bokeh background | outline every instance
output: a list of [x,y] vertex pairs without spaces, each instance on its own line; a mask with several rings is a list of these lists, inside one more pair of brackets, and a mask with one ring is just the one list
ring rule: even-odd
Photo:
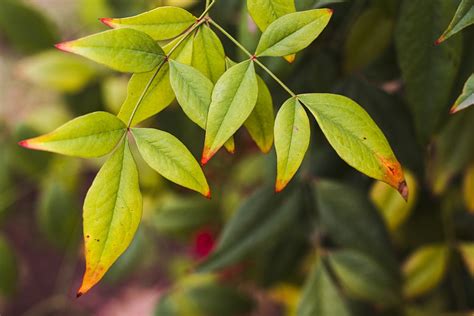
[[[364,176],[347,166],[331,148],[313,121],[312,144],[294,185],[301,193],[300,202],[290,214],[278,211],[280,202],[267,188],[275,180],[275,152],[261,154],[245,130],[236,134],[237,151],[234,156],[222,151],[205,169],[213,190],[213,199],[209,201],[166,182],[139,160],[140,183],[144,196],[144,218],[134,242],[97,287],[79,300],[74,297],[84,269],[82,242],[81,209],[84,196],[101,164],[101,160],[82,160],[26,150],[15,144],[20,140],[48,132],[76,116],[99,110],[117,113],[126,95],[128,76],[115,73],[78,57],[54,50],[53,44],[107,29],[97,18],[130,16],[161,5],[182,6],[199,15],[205,2],[189,0],[0,0],[0,312],[1,316],[18,315],[185,315],[248,315],[271,316],[295,315],[305,287],[313,304],[341,304],[333,297],[325,296],[327,288],[337,287],[351,315],[466,315],[474,306],[474,112],[470,109],[449,116],[449,109],[461,92],[464,83],[474,69],[474,33],[471,27],[451,40],[456,42],[447,61],[438,55],[420,56],[413,52],[413,59],[428,58],[427,65],[413,76],[429,84],[418,92],[428,101],[434,81],[446,79],[446,74],[429,70],[444,62],[452,74],[443,86],[448,97],[441,101],[441,119],[434,130],[426,131],[422,119],[416,118],[401,69],[401,48],[396,44],[401,32],[401,1],[356,0],[348,1],[295,0],[299,10],[324,6],[336,10],[331,23],[318,40],[290,65],[282,59],[264,59],[265,63],[297,92],[335,92],[353,98],[367,110],[385,133],[407,173],[411,196],[406,205],[393,190]],[[364,265],[350,264],[348,270],[331,268],[332,283],[319,290],[307,289],[316,276],[309,277],[318,256],[324,257],[333,252],[354,250],[387,259],[389,268],[382,264],[379,270]],[[247,207],[256,214],[240,234],[235,246],[237,261],[219,267],[217,274],[194,273],[212,250],[223,228],[235,224],[235,213],[241,216]],[[243,0],[220,0],[211,15],[250,49],[256,46],[260,33],[248,15]],[[184,116],[177,103],[144,124],[172,132],[199,158],[204,138],[204,133]],[[432,44],[448,24],[459,1],[440,0],[453,9],[435,21],[414,16],[412,24],[423,23],[427,35],[412,39],[438,49]],[[262,74],[270,87],[276,110],[285,99],[285,92]],[[227,54],[236,61],[243,58],[230,42],[221,37]],[[416,1],[421,7],[432,0]],[[395,281],[385,281],[393,271]],[[360,277],[351,284],[351,273]],[[267,227],[271,218],[276,229]],[[384,299],[397,295],[396,302]],[[327,311],[319,315],[338,316]]]

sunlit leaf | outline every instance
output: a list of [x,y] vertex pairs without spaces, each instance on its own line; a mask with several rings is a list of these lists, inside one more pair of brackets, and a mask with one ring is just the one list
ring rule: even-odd
[[273,143],[274,117],[273,102],[271,94],[264,81],[257,75],[258,89],[258,98],[254,109],[244,124],[252,138],[258,146],[262,152],[266,153],[270,151]]
[[106,112],[95,112],[77,118],[65,124],[49,134],[21,141],[19,144],[24,147],[31,149],[53,152],[66,155],[86,158],[103,156],[111,152],[126,132],[126,128],[125,124],[113,115]]
[[155,129],[144,129],[136,128],[131,131],[136,140],[140,153],[144,159],[150,166],[164,177],[173,182],[190,189],[198,192],[207,197],[210,197],[210,190],[208,184],[200,166],[184,144],[183,144],[171,134]]
[[124,18],[102,18],[101,21],[112,28],[131,28],[146,33],[156,40],[166,40],[171,39],[181,34],[193,24],[196,22],[197,18],[184,9],[178,7],[164,6],[135,16]]
[[271,24],[263,33],[256,51],[256,56],[285,56],[293,54],[309,46],[319,35],[327,25],[332,15],[332,10],[328,9],[316,9],[314,10],[291,13],[279,18]]
[[460,252],[466,266],[468,270],[472,277],[474,277],[474,243],[463,243],[459,245],[458,249]]
[[277,192],[283,190],[299,168],[302,162],[309,145],[310,139],[310,126],[309,119],[304,108],[296,98],[291,98],[284,103],[280,109],[276,117],[274,130],[275,138],[275,146],[277,157],[277,178],[275,188]]
[[218,81],[215,86],[212,96],[212,101],[209,110],[206,131],[205,145],[203,150],[202,163],[207,163],[212,157],[223,145],[245,122],[253,110],[256,104],[258,96],[258,85],[253,61],[245,61],[229,69]]
[[247,0],[247,5],[248,11],[257,25],[261,31],[265,31],[270,24],[280,17],[285,15],[296,11],[295,4],[295,0]]
[[334,315],[341,316],[351,316],[350,312],[337,286],[327,268],[322,260],[318,259],[311,274],[306,280],[301,300],[297,312],[297,316],[315,316],[313,315],[328,316]]
[[402,169],[383,133],[363,108],[353,101],[343,96],[328,94],[305,94],[298,96],[302,103],[311,111],[329,142],[341,158],[354,168],[367,175],[378,180],[384,181],[399,191],[402,196],[406,199],[408,198],[408,188],[405,181]]
[[463,110],[474,104],[474,74],[472,74],[468,79],[465,84],[462,93],[457,99],[455,103],[451,109],[451,113],[455,113],[459,111]]
[[84,220],[83,228],[85,245],[86,269],[82,284],[78,292],[78,296],[84,294],[98,282],[117,259],[127,248],[132,241],[141,219],[142,213],[142,199],[139,187],[137,168],[129,148],[128,142],[126,139],[116,150],[100,170],[90,188],[85,199],[83,216]]
[[439,44],[470,25],[474,24],[474,0],[462,0],[458,7],[456,12],[448,27],[436,42],[438,44]]
[[57,44],[56,47],[62,50],[80,55],[107,66],[118,71],[138,73],[150,71],[164,60],[165,54],[161,48],[151,37],[144,33],[131,29],[118,29],[103,32],[92,35],[76,40]]
[[192,66],[200,71],[215,84],[224,72],[225,70],[225,53],[221,42],[217,35],[207,26],[203,25],[198,30],[194,39],[194,43],[192,61]]
[[420,296],[428,292],[437,286],[442,280],[446,272],[449,251],[447,247],[443,245],[430,245],[417,249],[406,261],[403,266],[404,284],[403,292],[405,297],[412,298]]

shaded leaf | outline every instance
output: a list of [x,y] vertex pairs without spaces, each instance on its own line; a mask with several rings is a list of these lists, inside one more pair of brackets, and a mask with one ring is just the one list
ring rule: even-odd
[[150,71],[164,60],[165,54],[159,45],[149,36],[144,33],[131,29],[118,29],[103,32],[92,35],[76,40],[57,44],[56,47],[62,50],[80,55],[107,66],[118,71],[138,73]]
[[470,106],[474,104],[474,74],[472,74],[468,79],[465,84],[462,93],[457,99],[455,103],[451,109],[451,113],[455,113],[459,111],[463,110]]
[[447,247],[443,245],[430,245],[418,249],[413,253],[411,255],[403,265],[404,285],[403,292],[405,297],[412,298],[420,296],[428,292],[437,286],[442,280],[446,272],[449,253],[449,251]]
[[127,248],[132,241],[141,219],[142,213],[142,199],[139,187],[137,168],[129,148],[128,140],[125,140],[115,151],[100,170],[93,182],[85,198],[83,217],[86,264],[86,269],[82,284],[78,292],[79,296],[85,293],[101,279],[110,267]]
[[291,13],[279,18],[271,24],[263,33],[256,50],[256,56],[284,56],[293,54],[309,46],[319,35],[327,25],[332,14],[332,10],[328,9],[316,9],[314,10]]
[[102,18],[101,21],[105,24],[113,28],[129,28],[144,32],[156,40],[166,40],[171,39],[181,34],[196,22],[197,18],[184,9],[178,7],[164,6],[143,13],[135,16],[124,18]]
[[207,197],[210,197],[210,190],[201,168],[198,163],[186,147],[179,140],[169,133],[154,129],[145,129],[135,128],[132,131],[138,146],[140,153],[149,166],[169,180],[187,188],[198,192]]
[[378,180],[384,181],[399,191],[402,196],[407,200],[408,194],[408,188],[406,184],[401,166],[393,152],[383,133],[363,108],[350,99],[340,95],[324,94],[306,94],[298,96],[302,103],[311,111],[329,142],[341,158],[354,168],[367,175]]
[[13,250],[7,241],[1,235],[0,237],[0,294],[4,296],[11,296],[14,292],[16,290],[18,278],[18,263],[15,254]]
[[212,157],[223,145],[245,122],[253,110],[256,104],[258,96],[258,85],[253,61],[245,61],[229,69],[217,82],[212,95],[212,101],[209,110],[206,131],[205,143],[201,162],[205,165]]
[[296,98],[291,98],[284,103],[280,109],[276,117],[274,130],[275,138],[275,146],[277,157],[277,178],[275,186],[275,190],[278,192],[284,189],[288,183],[293,177],[299,168],[304,158],[306,152],[309,146],[310,138],[310,125],[308,117],[304,108]]
[[215,84],[225,71],[225,53],[221,42],[217,35],[208,26],[204,25],[199,27],[199,28],[194,39],[192,61],[192,66],[201,72]]
[[466,171],[464,176],[463,187],[463,192],[465,204],[469,212],[474,213],[474,193],[473,195],[474,189],[474,164],[472,164]]
[[456,12],[448,27],[436,42],[438,44],[444,41],[465,28],[473,24],[474,24],[474,0],[462,0],[458,7]]
[[104,156],[112,151],[126,132],[126,128],[125,124],[113,115],[106,112],[94,112],[74,119],[65,124],[48,134],[34,138],[29,139],[19,142],[21,146],[31,149],[53,152],[65,155],[87,158]]

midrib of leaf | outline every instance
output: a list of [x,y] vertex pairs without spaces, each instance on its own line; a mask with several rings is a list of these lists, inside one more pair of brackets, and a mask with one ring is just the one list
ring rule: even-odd
[[[186,89],[188,92],[188,94],[192,94],[196,99],[198,99],[201,104],[205,104],[204,100],[202,99],[198,93],[195,92],[197,91],[190,86],[192,85],[186,84],[187,89]],[[204,126],[199,123],[197,124],[203,129],[205,129],[205,125],[207,124],[207,118],[206,116],[202,117],[203,116],[199,115],[203,121]],[[179,74],[181,80],[185,82],[184,77]],[[207,106],[207,111],[209,108],[209,103]]]
[[[62,138],[51,141],[47,141],[44,143],[55,143],[76,140],[83,138],[88,138],[104,134],[115,133],[118,131],[123,130],[125,135],[126,129],[125,127],[121,128],[112,130],[104,131],[96,133],[83,135],[82,136],[67,138]],[[44,135],[47,136],[49,135]]]
[[122,19],[117,20],[123,23],[116,23],[114,24],[125,25],[144,26],[158,26],[173,25],[188,24],[194,22],[194,19],[192,19],[185,21],[174,22],[158,23],[153,22],[149,23],[145,23],[131,22],[125,21]]
[[284,167],[284,173],[285,179],[287,174],[289,161],[291,151],[294,146],[294,141],[293,143],[294,137],[294,128],[295,128],[294,124],[296,120],[297,112],[297,105],[299,105],[298,100],[294,100],[295,104],[293,113],[293,117],[291,133],[290,140],[290,145],[288,148],[286,158],[287,156]]
[[113,50],[118,49],[128,51],[136,52],[147,55],[151,55],[164,58],[165,56],[155,52],[131,48],[121,47],[114,47],[102,45],[103,46],[90,45],[86,45],[88,46],[77,46],[78,48],[87,49],[95,49],[102,50],[109,49]]
[[[241,91],[243,82],[246,78],[248,74],[250,67],[251,64],[249,62],[249,66],[248,66],[244,76],[243,75],[243,79],[239,82],[239,86],[238,87],[235,91],[232,96],[232,99],[229,106],[226,108],[224,118],[219,124],[216,135],[212,144],[213,145],[215,144],[215,139],[217,139],[221,132],[221,129],[227,117],[229,110],[232,106],[233,105],[237,95]],[[251,61],[252,63],[254,62],[252,61]],[[210,146],[213,147],[215,147],[214,146]],[[212,105],[212,100],[211,103]]]

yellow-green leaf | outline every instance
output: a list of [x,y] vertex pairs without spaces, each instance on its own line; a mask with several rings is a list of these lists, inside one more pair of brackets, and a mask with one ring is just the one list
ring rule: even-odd
[[309,46],[319,35],[327,25],[332,15],[332,10],[328,9],[316,9],[288,14],[279,18],[271,24],[268,27],[263,33],[256,51],[256,56],[284,56],[293,54]]
[[258,89],[258,95],[257,102],[253,111],[244,124],[250,135],[262,152],[266,153],[270,151],[273,143],[274,115],[273,102],[271,94],[265,82],[257,75]]
[[277,19],[287,14],[291,13],[296,12],[294,0],[247,0],[247,5],[248,11],[251,16],[261,31],[265,31],[269,25]]
[[463,110],[473,105],[474,103],[474,72],[468,79],[465,84],[462,93],[457,99],[455,103],[451,109],[451,113],[455,113],[459,111]]
[[192,60],[192,66],[200,71],[215,84],[224,72],[225,70],[225,53],[221,42],[217,35],[207,26],[203,25],[198,30],[194,39],[194,46]]
[[86,86],[98,73],[97,68],[89,62],[84,60],[79,57],[55,51],[46,51],[24,60],[20,62],[20,73],[30,81],[38,85],[63,92],[77,92]]
[[193,24],[196,22],[197,18],[184,9],[178,7],[164,6],[135,16],[124,18],[102,18],[101,21],[105,24],[113,28],[131,28],[146,33],[156,40],[166,40],[171,39],[181,34]]
[[76,40],[57,44],[56,47],[62,50],[80,55],[107,66],[118,71],[138,73],[150,71],[164,60],[165,54],[161,48],[151,37],[144,33],[131,29],[118,29],[103,32],[92,35]]
[[143,158],[148,164],[152,168],[169,180],[187,188],[198,192],[207,197],[210,197],[210,190],[206,179],[199,164],[186,147],[185,145],[172,135],[163,131],[152,129],[145,129],[135,128],[132,131],[137,143],[139,151]]
[[456,12],[448,27],[445,31],[435,43],[439,44],[455,34],[459,32],[470,25],[474,24],[474,0],[462,0],[458,7]]
[[405,181],[403,171],[383,133],[365,110],[352,100],[344,96],[329,94],[305,94],[298,96],[302,103],[311,111],[329,142],[341,158],[354,168],[371,177],[385,182],[397,189],[404,198],[408,199],[408,187]]
[[215,86],[209,111],[206,130],[205,144],[201,163],[205,164],[223,145],[245,122],[253,110],[256,104],[258,96],[258,85],[253,61],[248,60],[230,68],[218,81]]
[[445,274],[449,255],[449,251],[447,247],[443,245],[430,245],[418,249],[410,256],[404,264],[402,269],[404,277],[404,285],[403,292],[405,297],[412,298],[425,294],[437,286],[442,280]]
[[463,191],[464,199],[466,207],[469,212],[474,214],[474,193],[473,195],[474,189],[474,164],[472,164],[466,171],[464,176],[463,187]]
[[104,156],[113,150],[126,131],[126,127],[124,123],[112,114],[105,112],[94,112],[74,119],[65,124],[48,134],[22,141],[19,144],[24,147],[31,149],[53,152],[65,155],[87,158]]
[[142,199],[139,184],[137,167],[129,148],[128,142],[126,139],[106,162],[97,175],[92,184],[85,199],[83,217],[86,264],[86,269],[82,284],[78,292],[79,297],[97,284],[111,266],[126,249],[132,241],[141,219],[142,213]]
[[459,245],[458,249],[460,252],[464,262],[468,270],[472,277],[474,277],[474,243],[461,243],[463,244]]
[[277,177],[275,187],[276,192],[283,190],[298,170],[303,160],[309,146],[310,138],[310,125],[308,117],[305,110],[299,101],[295,98],[291,98],[283,104],[278,113],[275,122],[274,130],[275,140],[275,146],[277,157]]

